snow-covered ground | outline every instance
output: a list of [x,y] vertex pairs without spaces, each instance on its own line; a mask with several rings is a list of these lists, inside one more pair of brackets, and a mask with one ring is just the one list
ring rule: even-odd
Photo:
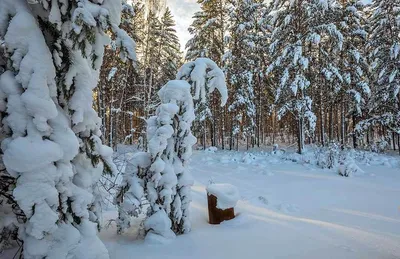
[[[309,164],[296,163],[271,155],[267,152],[254,152],[249,154],[242,152],[219,151],[215,152],[196,151],[192,158],[191,169],[196,181],[195,185],[192,189],[193,199],[191,206],[192,232],[178,237],[167,244],[151,245],[136,239],[135,229],[119,237],[113,225],[101,233],[101,238],[106,244],[112,259],[126,258],[155,259],[162,258],[199,259],[310,258],[400,258],[400,167],[398,158],[378,155],[369,161],[360,158],[355,162],[366,173],[352,177],[342,177],[337,174],[337,169],[325,170]],[[210,180],[216,183],[227,183],[235,185],[239,189],[241,198],[236,207],[237,218],[219,225],[208,225],[206,187]],[[116,212],[110,210],[105,213],[105,220],[116,218]]]

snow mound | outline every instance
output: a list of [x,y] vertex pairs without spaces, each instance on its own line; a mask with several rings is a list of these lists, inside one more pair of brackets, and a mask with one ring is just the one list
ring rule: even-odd
[[223,164],[227,164],[231,162],[232,162],[232,161],[231,157],[227,156],[226,154],[224,157],[223,155],[220,159],[220,162]]
[[240,198],[240,195],[238,189],[234,186],[230,184],[209,184],[206,189],[208,194],[211,194],[217,197],[217,208],[222,209],[226,209],[230,208],[235,207],[237,203]]
[[149,231],[146,236],[145,241],[148,243],[157,244],[161,244],[166,243],[170,240],[176,237],[174,233],[171,229],[172,223],[168,216],[164,210],[160,210],[145,220],[144,226],[146,231]]
[[338,169],[338,171],[339,175],[347,177],[352,176],[357,176],[365,174],[365,172],[353,161],[352,161],[345,164],[341,164]]
[[256,156],[255,155],[250,153],[246,153],[242,159],[243,163],[248,164],[249,164],[256,160]]

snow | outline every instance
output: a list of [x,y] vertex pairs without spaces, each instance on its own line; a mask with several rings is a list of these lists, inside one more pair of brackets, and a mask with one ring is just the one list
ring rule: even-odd
[[144,224],[146,231],[150,231],[151,232],[146,235],[146,241],[150,243],[155,243],[168,241],[164,239],[171,239],[175,238],[175,235],[171,229],[171,221],[168,216],[165,212],[164,210],[160,210],[148,218],[146,220]]
[[226,209],[235,207],[240,198],[239,192],[237,188],[234,186],[230,184],[209,184],[206,189],[208,194],[209,194],[213,195],[217,197],[217,208],[222,209]]
[[339,166],[338,170],[340,175],[348,177],[349,176],[354,176],[361,175],[365,173],[362,169],[360,169],[354,161],[349,161],[351,162],[344,163]]
[[4,156],[4,162],[7,168],[20,172],[27,172],[41,168],[62,158],[63,157],[63,153],[59,145],[54,142],[48,140],[36,139],[32,139],[20,137],[14,139],[11,143],[7,145],[7,151]]
[[[305,158],[296,162],[286,159],[293,152],[289,150],[285,154],[274,155],[269,150],[251,151],[254,158],[251,163],[246,164],[242,160],[244,152],[218,151],[211,153],[204,151],[195,151],[190,164],[190,169],[196,181],[192,189],[191,217],[192,231],[167,242],[152,242],[151,246],[136,237],[135,226],[121,236],[117,236],[114,225],[100,234],[108,249],[111,259],[128,258],[168,259],[181,258],[202,259],[207,258],[214,259],[229,258],[233,259],[254,258],[302,258],[309,259],[332,258],[362,258],[366,259],[385,258],[398,258],[400,254],[400,218],[398,194],[400,193],[400,157],[364,152],[354,152],[356,165],[366,173],[352,177],[343,177],[338,174],[337,168],[323,169],[312,163],[307,163]],[[208,225],[206,188],[211,178],[214,182],[234,184],[241,192],[241,198],[235,208],[236,218],[218,225]],[[115,210],[108,210],[105,215],[106,220],[116,218]],[[313,157],[311,149],[307,156]],[[230,162],[221,164],[222,159]]]
[[228,97],[227,85],[226,85],[224,72],[219,68],[215,62],[207,58],[197,58],[195,61],[189,62],[185,64],[179,69],[177,74],[176,79],[181,80],[186,80],[194,86],[195,90],[195,94],[193,98],[195,100],[199,99],[205,103],[207,94],[211,94],[216,88],[218,90],[221,96],[221,107],[225,105],[227,101]]
[[[120,186],[115,200],[119,206],[118,211],[119,215],[117,221],[118,233],[121,233],[130,226],[130,216],[137,217],[141,214],[145,214],[149,217],[145,219],[146,240],[150,242],[161,242],[162,237],[171,239],[171,235],[164,230],[168,228],[172,235],[185,233],[190,231],[189,210],[191,199],[191,188],[193,180],[186,165],[192,154],[192,146],[196,143],[196,139],[191,132],[191,126],[195,117],[192,97],[189,83],[183,80],[171,80],[159,90],[158,95],[161,101],[157,108],[155,116],[150,117],[147,122],[148,151],[134,155],[123,174],[123,181]],[[148,200],[147,212],[142,205],[142,199]],[[167,228],[165,221],[169,222]],[[139,170],[143,171],[139,176]]]

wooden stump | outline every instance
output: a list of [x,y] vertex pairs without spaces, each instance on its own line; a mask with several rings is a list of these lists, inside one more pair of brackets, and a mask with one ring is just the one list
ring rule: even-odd
[[230,220],[234,218],[235,218],[234,209],[235,208],[229,208],[224,210],[220,209],[217,208],[217,197],[211,194],[208,194],[208,202],[209,222],[211,224],[219,224],[225,220]]

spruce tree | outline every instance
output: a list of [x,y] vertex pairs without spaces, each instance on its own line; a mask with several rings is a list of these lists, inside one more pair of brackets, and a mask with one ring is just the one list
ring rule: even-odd
[[160,84],[164,84],[170,80],[174,79],[175,76],[181,63],[181,59],[182,57],[180,49],[180,45],[176,30],[175,29],[176,24],[174,18],[171,13],[171,11],[167,8],[160,20],[161,20],[160,36],[160,40],[158,50],[160,61],[159,76],[159,80]]
[[[193,181],[188,168],[188,163],[192,153],[192,146],[197,142],[191,131],[191,126],[195,117],[194,113],[193,98],[204,103],[210,94],[217,89],[221,96],[221,106],[225,105],[227,101],[227,90],[224,73],[213,61],[205,58],[200,58],[185,64],[179,70],[175,80],[169,81],[158,93],[161,103],[157,108],[156,114],[147,120],[147,126],[148,152],[138,152],[128,163],[127,169],[123,175],[123,180],[116,197],[116,202],[119,207],[118,230],[120,232],[129,227],[130,216],[138,216],[144,211],[142,200],[148,201],[149,207],[148,216],[144,222],[144,227],[147,233],[146,238],[152,240],[162,238],[171,238],[178,234],[188,233],[191,229],[189,210],[191,199],[191,188]],[[192,98],[192,87],[195,96]]]
[[[97,182],[103,173],[113,173],[114,166],[111,160],[112,150],[101,143],[100,120],[92,107],[92,91],[96,87],[105,46],[111,42],[107,33],[112,32],[115,37],[115,44],[120,50],[120,57],[124,60],[134,57],[134,43],[119,26],[122,6],[120,1],[105,1],[100,4],[84,1],[51,1],[41,1],[34,6],[22,0],[5,0],[0,2],[0,39],[4,39],[6,50],[5,56],[7,60],[6,71],[1,75],[0,84],[3,118],[2,133],[5,138],[2,142],[3,159],[7,176],[13,178],[14,184],[8,186],[7,194],[13,193],[11,198],[19,205],[11,211],[17,216],[18,237],[23,243],[23,258],[108,258],[108,252],[97,236],[96,231],[99,221],[99,197],[96,191]],[[2,202],[0,206],[1,211],[9,209]]]

